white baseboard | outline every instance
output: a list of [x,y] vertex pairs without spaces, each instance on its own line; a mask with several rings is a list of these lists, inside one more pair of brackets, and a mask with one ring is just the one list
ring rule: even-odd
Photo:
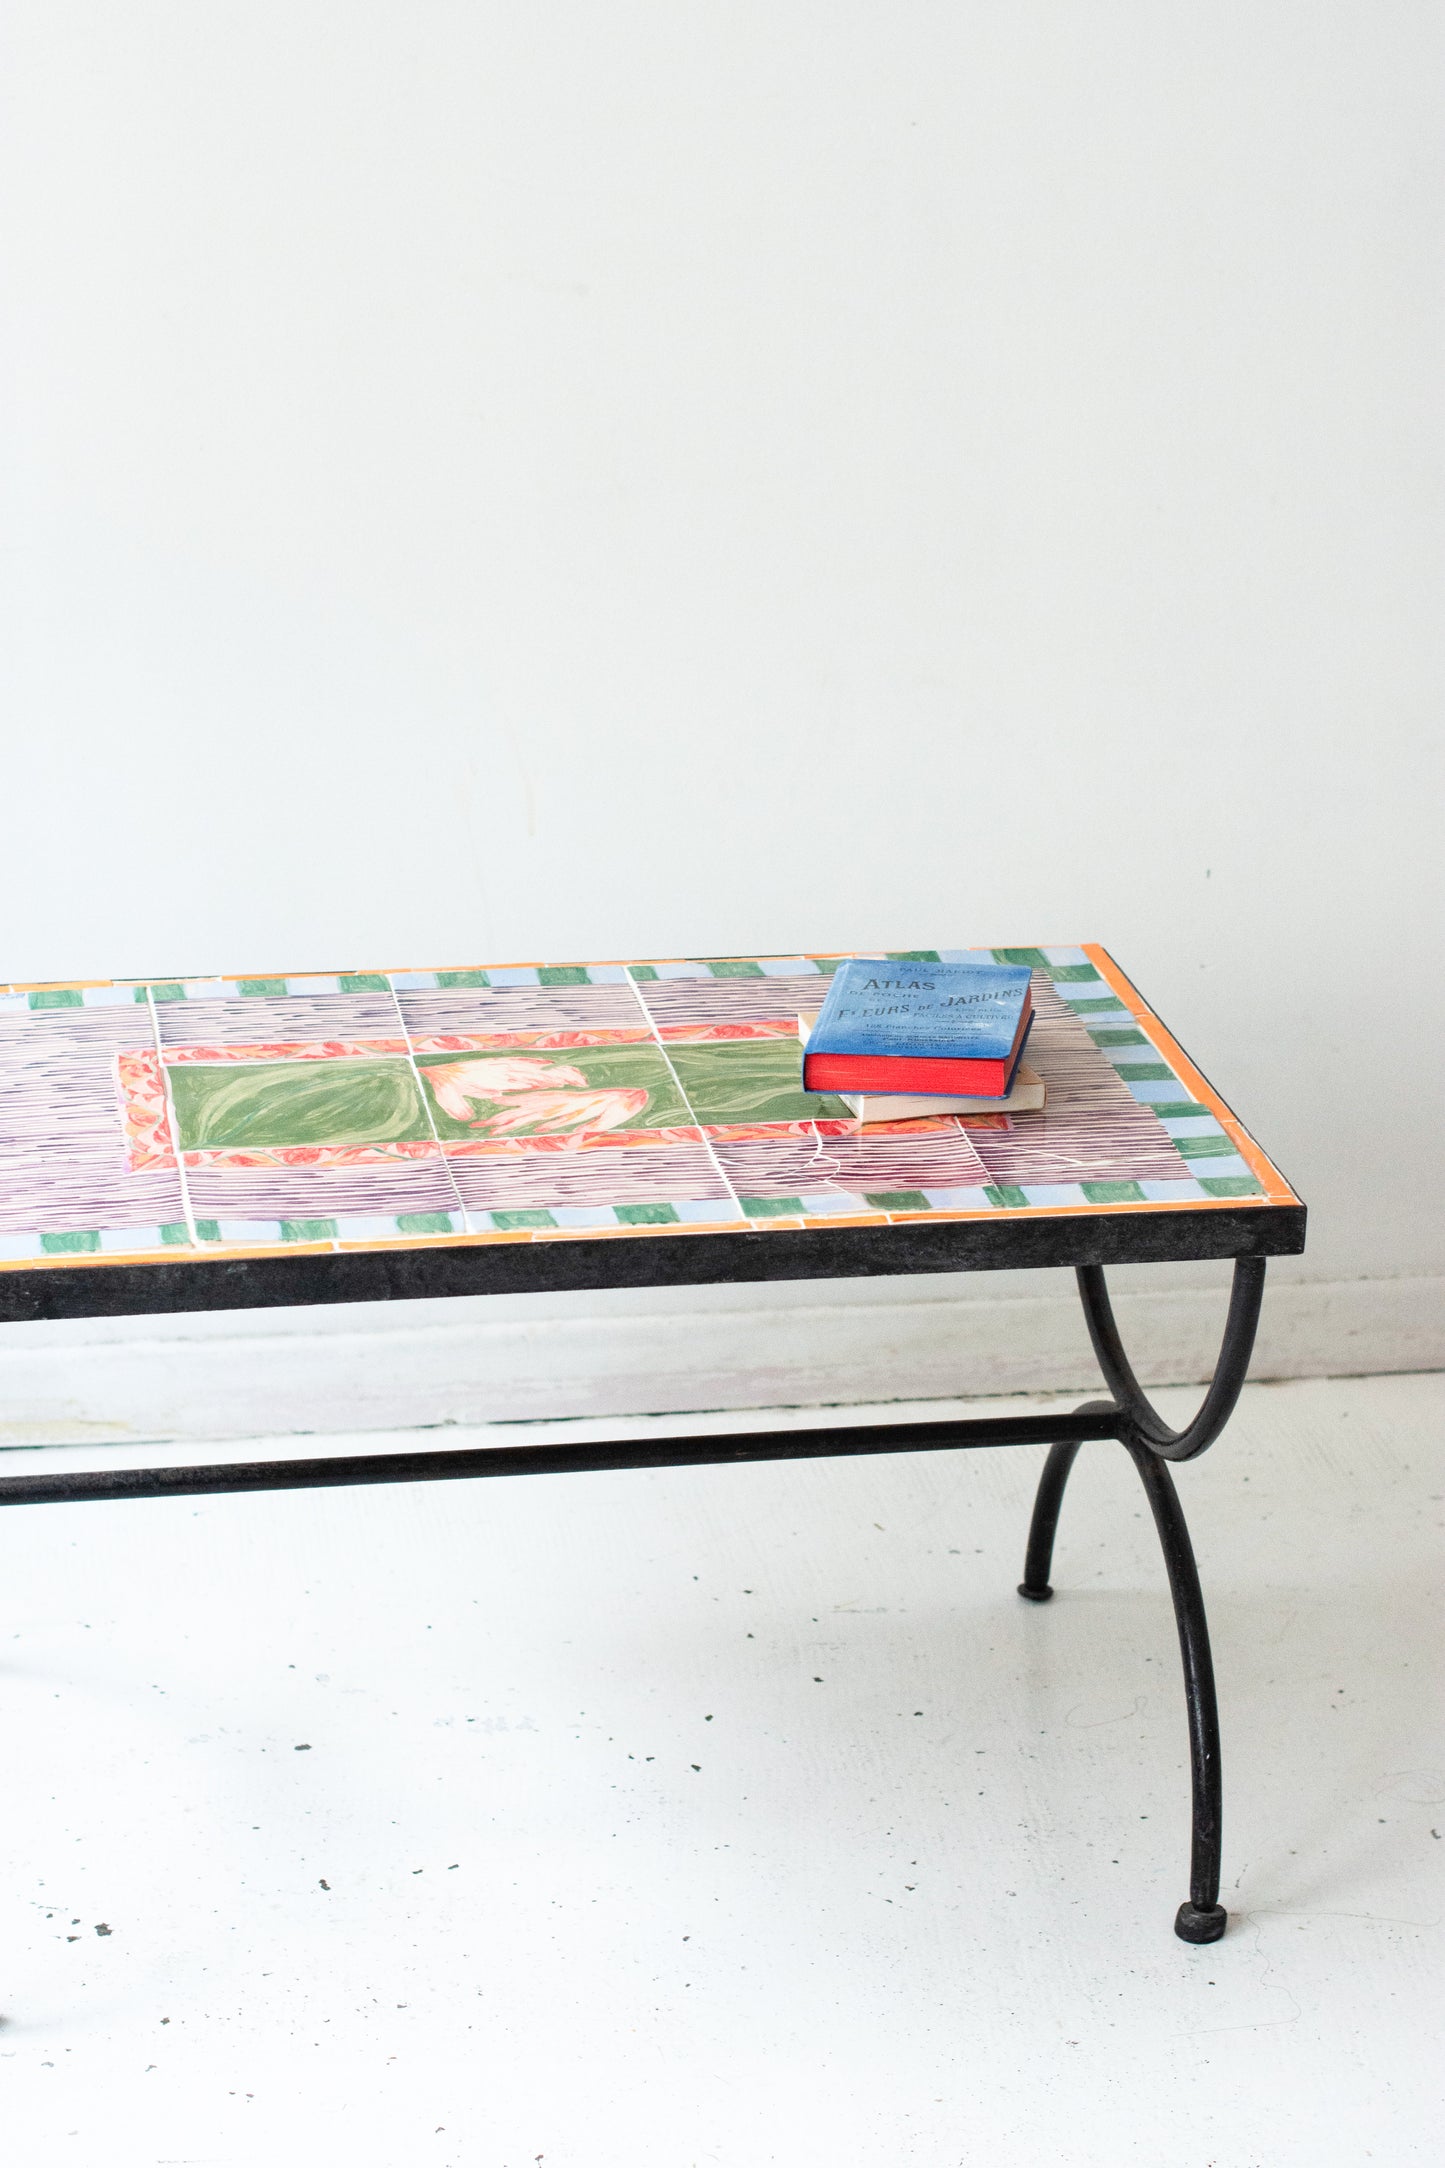
[[[65,1325],[7,1327],[0,1335],[0,1445],[214,1439],[721,1409],[758,1409],[944,1399],[1056,1389],[1090,1391],[1099,1381],[1071,1285],[1052,1275],[1040,1292],[979,1292],[979,1282],[846,1283],[779,1290],[699,1290],[617,1297],[520,1298]],[[1445,1369],[1445,1279],[1285,1281],[1270,1288],[1251,1376],[1268,1379]],[[1202,1381],[1211,1371],[1223,1313],[1221,1290],[1188,1286],[1115,1292],[1122,1330],[1144,1380],[1159,1384]]]

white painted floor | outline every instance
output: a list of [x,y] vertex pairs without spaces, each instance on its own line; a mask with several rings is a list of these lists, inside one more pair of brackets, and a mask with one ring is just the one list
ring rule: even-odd
[[1221,1446],[1180,1478],[1207,1582],[1226,1724],[1228,1938],[1196,1951],[1170,1932],[1186,1883],[1185,1731],[1172,1623],[1151,1525],[1124,1454],[1088,1448],[1067,1507],[1051,1607],[1015,1598],[1036,1450],[15,1511],[0,1516],[4,1784],[0,1788],[0,2147],[7,2165],[345,2162],[349,2168],[924,2168],[1285,2168],[1445,2159],[1445,1758],[1440,1680],[1445,1377],[1253,1387]]

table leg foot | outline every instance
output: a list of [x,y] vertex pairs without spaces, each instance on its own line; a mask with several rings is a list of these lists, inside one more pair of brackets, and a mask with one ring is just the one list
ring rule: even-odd
[[1228,1916],[1225,1908],[1217,1904],[1204,1908],[1187,1901],[1179,1907],[1175,1922],[1175,1933],[1181,1939],[1193,1944],[1207,1944],[1218,1940],[1224,1935]]
[[[1018,1594],[1031,1602],[1049,1601],[1053,1594],[1049,1578],[1058,1519],[1068,1478],[1079,1449],[1077,1442],[1065,1441],[1051,1445],[1041,1476],[1030,1523],[1023,1579],[1018,1586]],[[1089,1408],[1108,1407],[1108,1403],[1091,1403]]]

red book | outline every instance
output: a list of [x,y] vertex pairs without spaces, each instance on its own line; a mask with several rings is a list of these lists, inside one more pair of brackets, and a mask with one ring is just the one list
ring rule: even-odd
[[1033,1021],[1030,994],[1025,989],[1011,1045],[996,1055],[960,1055],[811,1050],[811,1039],[803,1058],[803,1088],[809,1092],[949,1094],[1003,1098],[1008,1092]]

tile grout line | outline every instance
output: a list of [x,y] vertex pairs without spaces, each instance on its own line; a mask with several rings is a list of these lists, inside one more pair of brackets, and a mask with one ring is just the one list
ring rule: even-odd
[[473,1228],[469,1210],[462,1196],[440,1138],[427,1096],[425,1084],[420,1072],[412,1037],[391,974],[387,973],[386,982],[406,1044],[407,1057],[446,1178],[455,1198],[462,1223],[462,1233],[483,1231]]
[[693,1120],[716,1173],[721,1180],[745,1227],[750,1223],[735,1189],[706,1132],[706,1126],[701,1122],[663,1041],[658,1026],[645,1001],[638,983],[633,977],[631,965],[624,965],[623,970],[655,1044],[661,1053],[677,1090]]
[[168,1068],[165,1061],[152,985],[148,983],[145,988],[147,1006],[175,1154],[183,1213],[191,1245],[197,1249],[201,1248],[181,1143],[180,1127],[175,1107]]

